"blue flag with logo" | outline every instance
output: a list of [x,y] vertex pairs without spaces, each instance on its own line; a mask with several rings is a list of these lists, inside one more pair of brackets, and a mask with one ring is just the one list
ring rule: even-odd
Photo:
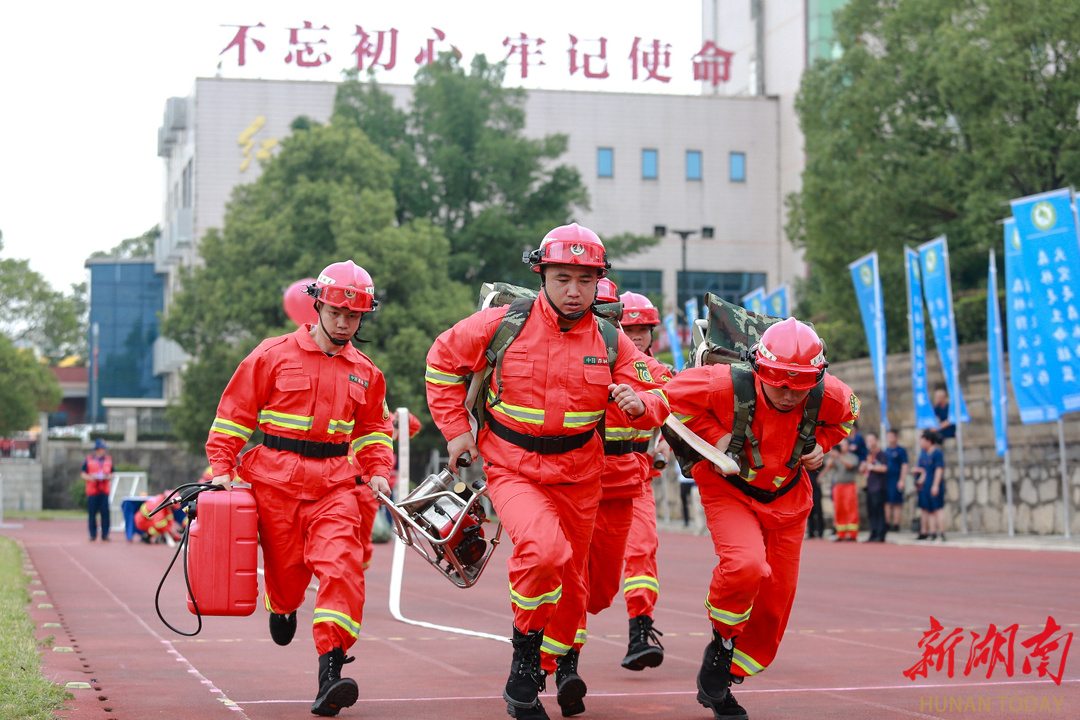
[[750,310],[755,313],[760,314],[767,314],[765,310],[765,293],[764,288],[759,288],[747,294],[742,299],[743,307]]
[[944,235],[919,246],[923,292],[937,349],[950,399],[949,422],[957,424],[957,413],[961,422],[971,422],[958,381],[958,348],[951,293],[947,240]]
[[766,314],[774,317],[785,318],[790,317],[788,299],[788,285],[782,285],[764,298],[764,305]]
[[1037,330],[1038,319],[1034,312],[1034,303],[1024,269],[1022,243],[1013,218],[1008,218],[1004,224],[1005,271],[1007,320],[1009,330],[1007,334],[1009,367],[1014,395],[1022,423],[1040,423],[1059,420],[1060,412],[1050,387],[1050,376],[1060,374],[1056,355],[1046,353],[1042,337]]
[[987,319],[988,359],[990,379],[991,401],[996,451],[999,456],[1004,456],[1008,448],[1007,430],[1008,426],[1007,412],[1008,408],[1005,387],[1002,339],[1002,329],[998,296],[997,274],[995,252],[991,248],[989,258],[987,294]]
[[696,319],[698,319],[698,301],[694,296],[685,301],[684,307],[685,311],[686,323],[688,327],[692,327]]
[[875,251],[855,261],[848,266],[851,274],[856,296],[858,300],[870,353],[881,414],[882,421],[888,428],[887,415],[887,391],[885,373],[886,349],[886,332],[877,254]]
[[1017,230],[1020,238],[1025,278],[1031,293],[1031,308],[1038,323],[1037,330],[1042,339],[1044,360],[1057,359],[1057,370],[1048,370],[1048,389],[1062,414],[1080,410],[1080,304],[1072,287],[1073,282],[1080,282],[1080,247],[1071,189],[1066,188],[1010,201]]
[[928,391],[926,360],[926,345],[920,257],[918,252],[905,246],[906,274],[912,385],[915,413],[916,429],[937,428],[939,424],[932,407]]
[[673,358],[673,363],[676,372],[682,371],[684,365],[684,361],[677,327],[674,314],[670,314],[664,317],[664,326],[668,336]]

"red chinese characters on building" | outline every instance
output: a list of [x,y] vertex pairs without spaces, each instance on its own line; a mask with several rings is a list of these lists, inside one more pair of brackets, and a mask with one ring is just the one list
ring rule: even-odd
[[694,79],[709,82],[715,87],[721,83],[725,83],[730,79],[732,52],[721,49],[711,41],[707,41],[696,55],[692,59],[694,71]]
[[[327,44],[326,38],[313,39],[312,32],[329,31],[329,27],[314,28],[312,23],[304,20],[302,28],[290,28],[289,42],[290,46],[300,46],[295,50],[290,50],[285,59],[286,63],[296,62],[298,67],[318,67],[331,61],[332,57],[327,53],[317,53],[313,45]],[[303,30],[304,38],[299,35]]]
[[[392,28],[388,31],[381,30],[376,31],[377,39],[374,45],[371,41],[372,36],[363,30],[362,26],[356,25],[355,35],[359,40],[352,54],[356,56],[356,70],[365,70],[365,59],[370,61],[368,67],[373,68],[380,64],[387,71],[392,70],[396,64],[397,41],[398,29]],[[386,38],[389,34],[389,48],[386,47]],[[387,57],[383,59],[384,49],[387,53]]]
[[519,37],[512,39],[508,36],[503,41],[503,46],[509,48],[507,55],[504,59],[509,61],[516,53],[519,57],[520,70],[522,79],[527,78],[530,64],[541,66],[546,64],[543,60],[541,47],[546,41],[542,38],[530,38],[524,33],[520,33]]
[[[1038,677],[1050,677],[1060,686],[1073,633],[1065,633],[1052,617],[1048,616],[1045,629],[1020,643],[1022,647],[1028,649],[1022,665],[1022,672],[1026,674],[1037,673]],[[971,631],[971,641],[963,673],[966,677],[974,670],[986,666],[986,678],[990,679],[997,665],[1003,667],[1007,676],[1012,677],[1014,673],[1014,647],[1019,625],[1015,624],[1000,630],[994,624],[990,624],[986,633]],[[931,615],[931,626],[917,645],[924,653],[915,665],[902,673],[913,681],[920,676],[926,678],[931,669],[939,673],[945,666],[949,678],[954,677],[954,657],[957,645],[963,640],[965,632],[958,628],[943,636],[945,628]]]
[[[591,79],[606,79],[609,75],[606,62],[606,54],[607,38],[602,37],[597,40],[587,40],[583,42],[597,42],[599,46],[599,54],[580,53],[583,59],[579,64],[578,57],[578,47],[579,39],[571,33],[569,37],[571,45],[569,51],[569,71],[571,76],[575,75],[579,70],[583,71],[584,77]],[[597,61],[597,67],[593,65],[593,60]]]
[[637,80],[641,71],[646,73],[644,80],[654,79],[666,83],[671,82],[671,77],[659,74],[661,67],[666,70],[670,67],[671,55],[671,44],[661,44],[661,40],[653,39],[651,46],[641,48],[641,37],[635,37],[629,56],[632,66],[632,79]]
[[[417,65],[426,65],[431,64],[437,60],[439,51],[435,47],[436,43],[443,43],[446,39],[446,35],[442,30],[432,27],[435,37],[427,39],[425,45],[421,47],[420,51],[414,60]],[[460,50],[455,46],[450,43],[450,51],[460,60],[463,56]]]
[[265,43],[253,37],[248,39],[248,31],[252,28],[262,28],[266,26],[260,22],[255,25],[223,25],[220,27],[237,27],[238,31],[232,40],[218,55],[222,55],[234,47],[238,48],[238,66],[244,66],[246,62],[246,46],[249,39],[260,54],[265,48]]

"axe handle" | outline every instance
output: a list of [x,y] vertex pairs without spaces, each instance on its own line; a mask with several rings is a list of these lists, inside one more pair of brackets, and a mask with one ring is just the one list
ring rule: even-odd
[[669,414],[663,424],[676,433],[706,460],[710,462],[720,469],[723,474],[738,474],[739,466],[730,456],[721,452],[692,431],[672,414]]

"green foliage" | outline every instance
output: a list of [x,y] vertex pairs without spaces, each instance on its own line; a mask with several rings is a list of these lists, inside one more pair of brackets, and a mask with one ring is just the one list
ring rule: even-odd
[[[86,314],[87,308],[85,283],[72,286],[72,293],[68,295],[55,291],[42,275],[30,269],[28,260],[0,259],[0,333],[21,346],[32,346],[53,363],[70,355],[86,356],[87,335]],[[4,246],[0,240],[0,251]]]
[[[807,162],[801,193],[790,197],[788,235],[805,248],[813,279],[803,286],[803,307],[819,328],[825,327],[833,359],[866,354],[865,342],[854,341],[861,322],[846,264],[875,248],[879,253],[890,350],[907,348],[903,245],[914,246],[942,234],[948,235],[954,297],[985,286],[986,251],[1001,241],[996,220],[1008,214],[1007,200],[1080,182],[1080,135],[1076,110],[1080,97],[1080,5],[1072,0],[921,0],[899,3],[883,0],[853,0],[836,15],[837,39],[844,53],[837,61],[819,61],[804,74],[797,107],[806,141]],[[957,325],[973,339],[985,339],[985,323],[966,325]]]
[[193,358],[182,374],[181,400],[168,410],[174,430],[192,452],[201,452],[221,394],[237,365],[262,339],[295,330],[283,311],[282,294],[286,287],[300,278],[313,276],[333,262],[351,259],[372,273],[380,307],[366,318],[361,335],[372,342],[361,347],[386,374],[390,407],[406,405],[424,421],[423,384],[425,354],[437,334],[469,312],[472,303],[466,288],[448,279],[449,244],[442,232],[425,219],[398,225],[392,188],[396,164],[355,126],[337,121],[324,127],[310,122],[285,139],[256,182],[235,188],[222,231],[210,230],[200,245],[205,265],[188,272],[162,326],[162,334],[177,341]]
[[32,351],[18,348],[5,335],[0,335],[0,436],[8,436],[37,424],[38,412],[47,412],[57,408],[62,398],[62,392],[56,377],[49,368],[36,360]]
[[72,696],[42,675],[38,641],[35,637],[34,626],[26,612],[29,595],[27,591],[28,576],[22,571],[22,557],[18,546],[11,538],[0,537],[0,678],[0,717],[23,720],[49,720],[64,707],[64,700]]
[[160,236],[159,225],[156,226],[136,237],[122,240],[118,245],[107,251],[96,251],[90,254],[89,258],[104,258],[127,259],[143,258],[148,259],[153,257],[155,240]]

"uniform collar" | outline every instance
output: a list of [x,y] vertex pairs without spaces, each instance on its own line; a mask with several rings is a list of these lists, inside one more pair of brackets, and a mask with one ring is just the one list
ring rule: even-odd
[[[300,347],[305,350],[325,355],[325,353],[310,335],[310,331],[313,325],[305,323],[301,326],[293,335]],[[349,342],[338,351],[333,357],[341,356],[351,361],[355,361],[359,359],[359,351]]]

